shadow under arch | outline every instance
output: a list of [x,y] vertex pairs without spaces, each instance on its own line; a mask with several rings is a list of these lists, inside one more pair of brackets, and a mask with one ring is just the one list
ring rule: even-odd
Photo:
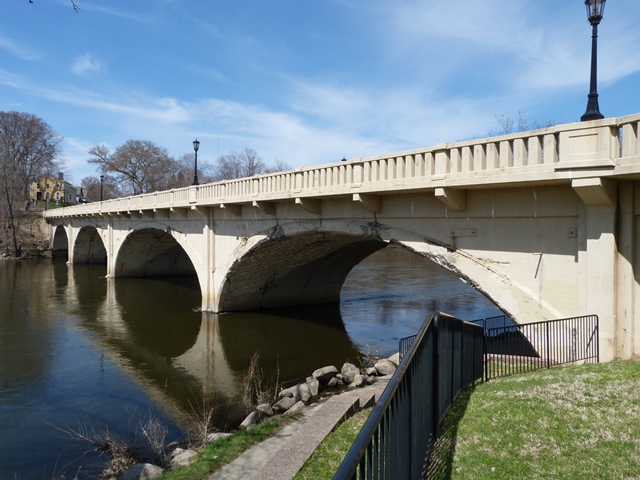
[[116,277],[141,277],[174,276],[196,276],[197,272],[188,254],[175,238],[165,231],[155,228],[146,228],[132,231],[127,237],[118,251],[114,271]]
[[387,246],[386,242],[378,238],[338,232],[306,232],[267,238],[255,245],[231,266],[221,290],[219,307],[220,311],[233,311],[262,309],[287,306],[306,305],[339,302],[341,288],[348,274],[354,266],[373,253]]
[[107,252],[103,241],[97,230],[94,226],[86,226],[81,228],[76,238],[73,253],[73,264],[101,264],[106,265],[107,261]]
[[56,258],[68,258],[69,243],[67,233],[65,229],[62,225],[58,225],[55,229],[51,244],[52,256]]

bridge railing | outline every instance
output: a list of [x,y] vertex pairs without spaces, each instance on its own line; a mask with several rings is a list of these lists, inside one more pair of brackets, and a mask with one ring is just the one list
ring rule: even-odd
[[481,327],[443,314],[429,316],[418,333],[415,339],[364,425],[335,475],[333,480],[364,479],[413,479],[424,478],[425,464],[428,452],[436,436],[438,423],[463,387],[482,378],[482,351],[483,331]]
[[87,204],[46,211],[46,217],[117,212],[198,205],[213,206],[229,203],[249,204],[253,201],[270,201],[294,199],[300,197],[321,197],[339,194],[369,193],[410,190],[432,190],[439,187],[462,187],[490,180],[493,184],[518,182],[518,175],[525,175],[530,182],[555,180],[566,181],[581,175],[592,176],[594,168],[634,165],[640,164],[640,113],[632,116],[561,125],[543,129],[455,143],[444,143],[428,148],[388,155],[354,159],[347,161],[268,174],[146,194],[91,204]]

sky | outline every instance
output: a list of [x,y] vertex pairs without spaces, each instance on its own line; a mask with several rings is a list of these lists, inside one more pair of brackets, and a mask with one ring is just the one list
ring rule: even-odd
[[[251,147],[269,164],[283,162],[294,168],[429,147],[436,144],[484,137],[500,128],[495,116],[523,117],[532,122],[570,123],[579,121],[586,108],[590,74],[591,30],[582,0],[77,0],[78,14],[66,0],[0,0],[0,111],[28,112],[45,120],[60,137],[65,178],[78,186],[83,177],[100,175],[94,166],[87,163],[89,149],[102,143],[112,151],[129,140],[150,140],[177,158],[193,151],[193,139],[201,141],[197,160],[214,163],[219,156]],[[608,118],[640,113],[640,0],[608,0],[598,33],[598,89],[601,112]]]

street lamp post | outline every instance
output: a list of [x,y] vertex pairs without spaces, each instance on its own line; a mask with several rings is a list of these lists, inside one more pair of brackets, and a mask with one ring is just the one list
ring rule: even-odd
[[100,200],[102,203],[103,199],[103,189],[104,175],[100,175]]
[[598,25],[602,19],[606,0],[585,0],[585,3],[589,22],[592,26],[592,42],[590,92],[588,96],[588,102],[586,112],[581,118],[582,121],[598,120],[604,118],[599,109],[597,87],[597,47]]
[[193,142],[193,146],[195,154],[195,159],[194,176],[193,185],[197,185],[199,184],[198,180],[197,167],[197,155],[199,148],[200,143],[196,138]]

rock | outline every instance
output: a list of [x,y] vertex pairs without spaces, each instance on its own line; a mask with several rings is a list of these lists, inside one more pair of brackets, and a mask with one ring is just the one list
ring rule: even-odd
[[368,384],[366,376],[360,374],[356,374],[354,378],[352,384],[356,387],[362,387]]
[[395,373],[397,367],[394,363],[387,359],[381,359],[376,362],[374,366],[380,375],[383,376]]
[[170,457],[170,461],[172,468],[177,468],[187,466],[192,464],[195,460],[196,451],[178,448],[173,451]]
[[312,376],[316,379],[322,384],[327,384],[331,378],[335,377],[338,373],[338,369],[334,366],[328,366],[318,369],[313,372]]
[[304,402],[303,401],[299,401],[296,403],[290,408],[286,411],[286,414],[293,414],[303,410],[306,406]]
[[259,412],[255,411],[253,411],[246,417],[240,425],[239,428],[242,429],[246,429],[251,427],[257,424],[260,418],[260,416]]
[[387,382],[394,376],[392,375],[386,375],[384,376],[379,376],[371,377],[372,382],[375,383],[387,381]]
[[219,432],[215,432],[207,435],[207,443],[209,444],[226,437],[231,436],[231,433]]
[[349,384],[353,382],[356,375],[360,374],[360,370],[356,366],[348,362],[343,364],[341,371],[344,383]]
[[276,412],[283,412],[288,410],[297,402],[291,397],[284,397],[273,405],[272,407],[275,413]]
[[137,464],[133,466],[124,472],[117,480],[150,480],[155,479],[161,476],[164,470],[158,466],[151,464],[146,463],[144,464]]
[[336,377],[332,378],[331,378],[327,384],[328,387],[332,388],[338,386],[339,379]]
[[378,372],[375,367],[370,367],[366,369],[366,372],[367,376],[377,376],[378,374]]
[[316,397],[319,393],[319,388],[320,384],[318,380],[316,379],[311,378],[311,380],[307,380],[307,382],[306,383],[309,389],[312,396],[312,397]]
[[298,385],[297,385],[284,389],[279,393],[279,397],[282,398],[289,397],[293,397],[295,401],[298,401],[300,398],[298,391]]
[[[309,386],[305,383],[297,385],[297,389],[296,391],[299,398],[301,400],[305,403],[307,403],[312,397],[312,395]],[[294,397],[295,399],[295,394]]]
[[274,413],[272,408],[270,404],[269,403],[265,403],[260,405],[259,404],[256,408],[256,412],[257,411],[263,416],[273,416]]
[[393,363],[397,366],[399,366],[400,362],[400,356],[399,352],[395,353],[395,354],[388,358],[389,361]]

